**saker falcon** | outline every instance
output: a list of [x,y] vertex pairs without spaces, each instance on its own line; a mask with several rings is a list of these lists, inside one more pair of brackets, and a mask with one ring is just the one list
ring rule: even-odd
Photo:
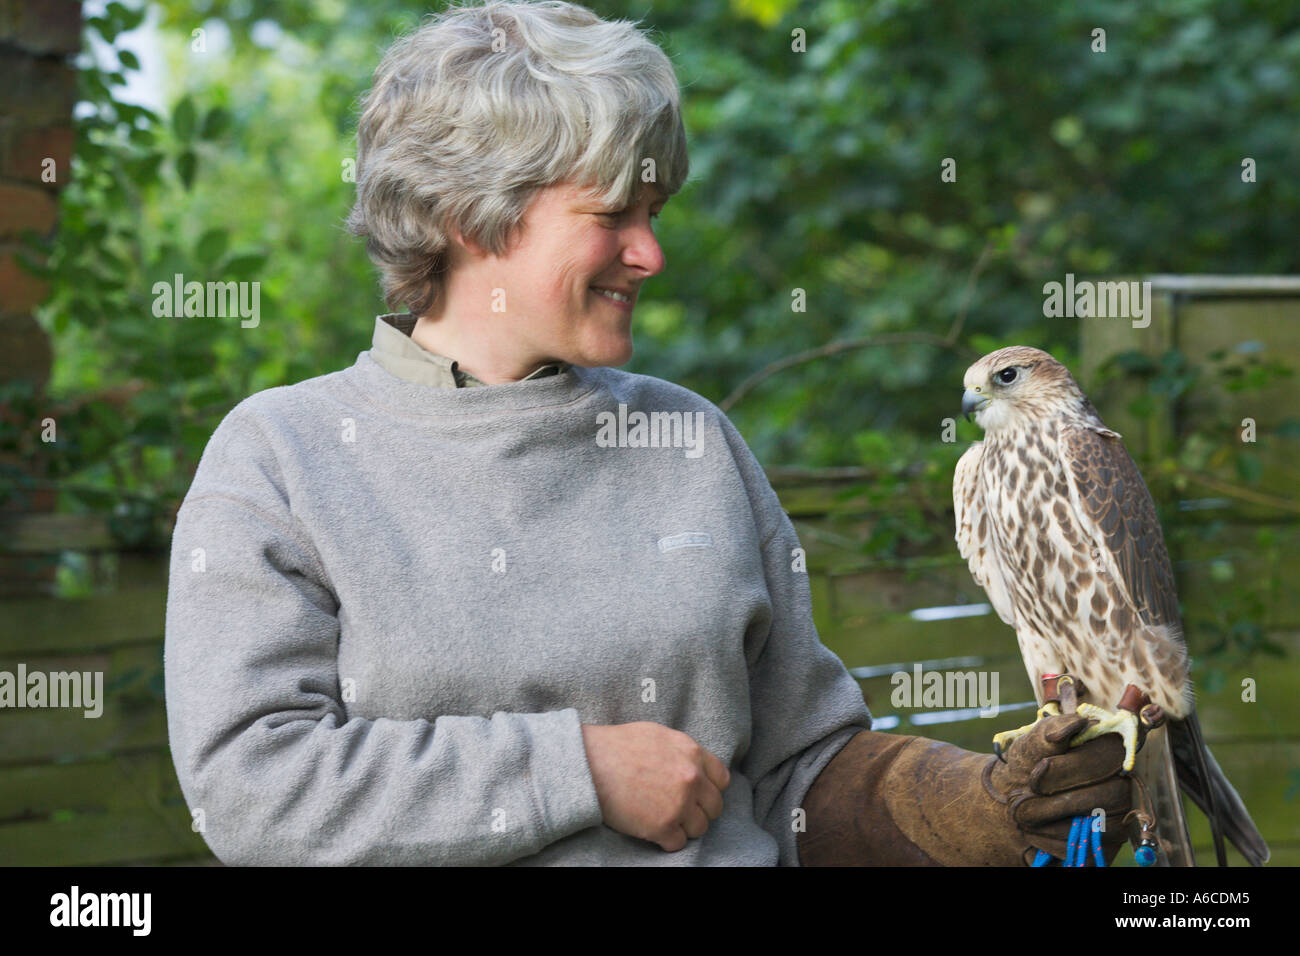
[[[1253,865],[1263,865],[1270,853],[1238,795],[1205,746],[1194,705],[1173,574],[1152,499],[1119,434],[1107,428],[1068,370],[1045,351],[1015,346],[988,354],[966,370],[962,408],[985,432],[985,440],[973,443],[957,464],[953,487],[958,548],[1001,619],[1015,629],[1029,678],[1042,705],[1041,676],[1068,673],[1082,681],[1085,701],[1078,710],[1098,720],[1074,740],[1076,745],[1103,733],[1118,732],[1125,736],[1126,770],[1133,769],[1149,789],[1168,864],[1193,864],[1178,786],[1209,816],[1220,865],[1225,863],[1221,836],[1225,834]],[[1163,709],[1168,723],[1150,734],[1136,756],[1136,717],[1124,710],[1111,713],[1132,684]],[[1023,729],[997,736],[999,746],[1013,740]]]

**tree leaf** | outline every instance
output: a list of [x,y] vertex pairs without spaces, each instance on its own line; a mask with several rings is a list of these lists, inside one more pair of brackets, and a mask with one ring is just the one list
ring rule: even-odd
[[159,170],[165,158],[164,154],[160,152],[152,152],[130,162],[128,168],[134,180],[141,185],[156,182],[159,176]]
[[268,258],[267,253],[247,253],[231,256],[225,263],[222,269],[223,273],[227,273],[232,277],[241,279],[256,275],[264,266]]
[[177,157],[176,162],[177,172],[187,190],[191,187],[196,173],[197,159],[196,154],[191,150],[187,150]]
[[173,129],[177,138],[183,142],[189,142],[193,137],[197,118],[196,109],[192,98],[188,94],[178,102],[173,111],[172,121]]
[[121,27],[122,33],[138,28],[145,18],[146,12],[145,5],[141,4],[138,8],[133,9],[115,0],[107,6],[109,13]]
[[98,16],[87,17],[83,24],[88,28],[93,29],[108,43],[112,44],[116,37],[118,32],[117,26],[107,18]]
[[228,110],[223,107],[217,106],[208,112],[204,120],[200,134],[200,138],[206,140],[216,139],[229,127],[231,118]]
[[223,228],[214,228],[205,232],[196,244],[195,253],[197,259],[204,265],[210,266],[215,265],[227,249],[229,236],[227,231]]

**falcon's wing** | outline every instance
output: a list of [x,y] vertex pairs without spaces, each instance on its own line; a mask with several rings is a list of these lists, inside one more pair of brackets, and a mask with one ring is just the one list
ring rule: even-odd
[[954,470],[953,496],[956,519],[956,538],[961,555],[967,559],[970,571],[976,583],[984,589],[994,610],[1007,625],[1016,627],[1015,607],[1008,593],[1002,564],[1000,560],[1000,543],[995,539],[992,523],[987,518],[979,475],[985,443],[977,441],[963,455]]
[[1093,542],[1110,552],[1133,609],[1147,628],[1165,628],[1169,638],[1182,648],[1182,628],[1174,577],[1153,500],[1135,464],[1116,432],[1075,426],[1061,431],[1060,447],[1067,478],[1085,531],[1092,531]]
[[[1269,848],[1258,832],[1240,798],[1206,747],[1186,683],[1187,661],[1173,573],[1152,498],[1136,466],[1116,433],[1104,428],[1073,427],[1063,430],[1059,446],[1077,514],[1101,553],[1102,566],[1115,568],[1143,627],[1139,632],[1157,673],[1183,690],[1186,712],[1168,725],[1168,746],[1179,784],[1208,815],[1220,865],[1226,865],[1220,833],[1224,831],[1252,865],[1261,865],[1269,859]],[[1167,799],[1176,801],[1166,760],[1163,767],[1149,767],[1147,782],[1163,779]],[[1157,814],[1163,821],[1182,816],[1171,805],[1166,814]],[[1175,833],[1181,833],[1191,859],[1184,823]]]

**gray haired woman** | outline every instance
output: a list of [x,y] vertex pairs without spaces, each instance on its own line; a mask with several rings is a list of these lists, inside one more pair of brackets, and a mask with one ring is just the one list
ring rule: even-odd
[[[378,68],[358,126],[357,197],[348,226],[365,239],[393,313],[377,318],[371,347],[349,368],[247,397],[223,420],[207,446],[175,527],[165,634],[169,736],[182,790],[208,843],[222,862],[240,864],[797,864],[803,862],[1025,862],[1037,838],[990,796],[981,776],[989,758],[926,740],[873,733],[859,687],[816,635],[798,538],[757,462],[727,417],[705,398],[658,378],[617,371],[632,355],[631,316],[642,285],[666,267],[651,221],[686,180],[688,168],[676,79],[668,58],[632,22],[606,21],[570,3],[497,3],[448,9],[391,47]],[[934,831],[979,835],[977,852],[946,846]],[[1020,784],[1000,764],[991,782],[1006,791]],[[917,777],[936,781],[932,800],[917,791]],[[1081,791],[1095,807],[1115,796]]]

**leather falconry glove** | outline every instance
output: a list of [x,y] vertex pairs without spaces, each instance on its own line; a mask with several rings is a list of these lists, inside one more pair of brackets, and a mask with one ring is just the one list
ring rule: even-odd
[[1124,757],[1121,737],[1111,733],[1071,749],[1068,741],[1088,725],[1089,718],[1075,714],[1045,717],[1003,753],[1006,761],[926,738],[865,731],[856,734],[826,766],[805,795],[806,829],[796,838],[801,865],[1028,866],[1040,849],[1063,859],[1073,816],[1091,816],[1098,807],[1105,811],[1102,850],[1109,865],[1128,836],[1122,820],[1132,807],[1130,779],[1118,776]]

